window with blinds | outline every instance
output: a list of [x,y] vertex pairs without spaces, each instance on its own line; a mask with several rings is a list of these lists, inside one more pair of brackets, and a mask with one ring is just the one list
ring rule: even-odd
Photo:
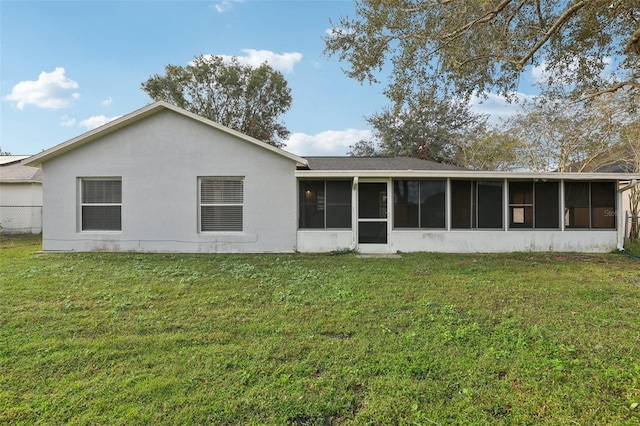
[[243,232],[243,178],[235,177],[200,177],[200,232]]
[[118,231],[122,230],[121,209],[122,211],[122,183],[121,178],[96,179],[92,178],[84,178],[80,180],[81,188],[81,231]]

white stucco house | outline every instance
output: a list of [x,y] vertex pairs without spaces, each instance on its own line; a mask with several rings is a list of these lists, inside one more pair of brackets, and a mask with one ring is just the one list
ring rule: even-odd
[[541,173],[477,172],[423,160],[404,158],[299,157],[164,102],[156,102],[27,159],[24,165],[41,168],[44,188],[43,245],[44,251],[133,251],[156,252],[321,252],[350,249],[366,252],[429,251],[456,252],[565,251],[604,252],[623,245],[620,182],[637,182],[639,175],[612,173]]
[[40,168],[24,166],[20,162],[29,156],[10,156],[0,156],[0,233],[40,233],[42,229],[42,174]]

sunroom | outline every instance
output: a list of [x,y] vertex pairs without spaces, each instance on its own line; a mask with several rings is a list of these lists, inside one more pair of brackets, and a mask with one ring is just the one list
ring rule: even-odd
[[622,246],[621,215],[617,213],[621,206],[622,192],[618,190],[620,183],[631,177],[608,173],[528,173],[471,171],[427,161],[412,159],[307,157],[310,167],[296,171],[298,183],[298,217],[297,250],[303,252],[318,252],[338,250],[356,250],[362,252],[409,252],[413,251],[466,252],[560,251],[607,252]]

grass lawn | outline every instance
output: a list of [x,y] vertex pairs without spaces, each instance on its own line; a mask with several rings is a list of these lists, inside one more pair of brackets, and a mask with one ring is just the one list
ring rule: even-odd
[[618,254],[592,255],[558,253],[493,255],[403,254],[400,259],[358,258],[354,255],[196,255],[95,253],[83,254],[41,254],[39,237],[10,237],[0,241],[0,424],[281,424],[304,425],[361,424],[412,424],[435,425],[467,424],[640,425],[640,260]]

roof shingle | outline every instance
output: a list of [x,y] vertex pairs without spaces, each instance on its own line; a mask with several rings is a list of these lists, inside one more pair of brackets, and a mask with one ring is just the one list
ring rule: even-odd
[[409,157],[304,157],[308,162],[308,168],[311,170],[379,170],[467,170],[462,167]]

